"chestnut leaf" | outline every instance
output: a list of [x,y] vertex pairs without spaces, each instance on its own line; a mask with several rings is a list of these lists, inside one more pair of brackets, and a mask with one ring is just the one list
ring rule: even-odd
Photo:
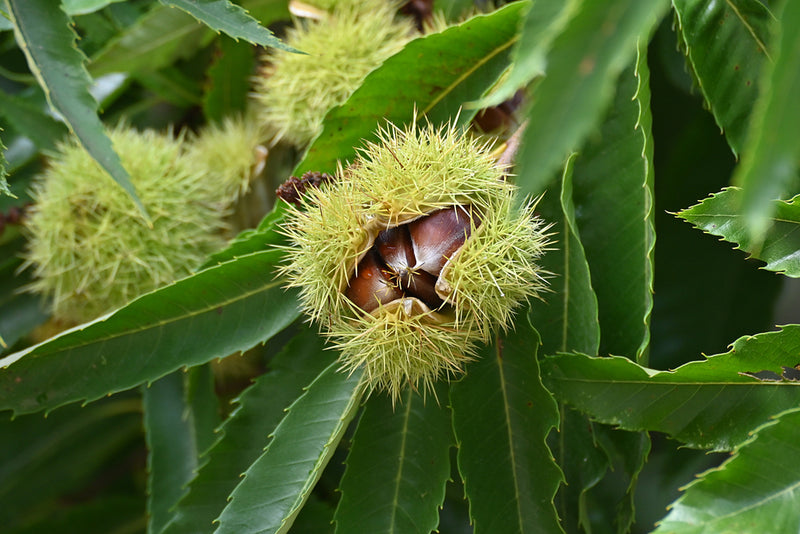
[[794,513],[800,506],[800,493],[796,490],[800,483],[800,464],[794,461],[800,453],[800,409],[794,408],[778,414],[755,430],[750,438],[739,446],[725,463],[700,475],[698,479],[684,488],[684,494],[670,506],[670,512],[660,523],[654,534],[711,534],[721,532],[795,532],[800,530],[800,514]]
[[704,232],[720,237],[726,241],[736,244],[737,248],[766,263],[763,268],[796,278],[800,276],[800,257],[797,252],[800,248],[800,196],[788,201],[773,200],[773,214],[770,220],[770,227],[760,244],[754,241],[741,210],[744,193],[740,188],[729,187],[705,199],[700,203],[678,213],[678,217],[682,218]]
[[792,367],[800,362],[800,325],[789,325],[776,332],[763,333],[738,339],[729,352],[710,356],[705,360],[687,363],[672,371],[657,371],[640,366],[623,357],[593,357],[580,354],[562,354],[542,360],[542,380],[558,399],[590,415],[592,419],[628,430],[653,430],[663,432],[691,447],[721,451],[731,450],[746,440],[750,432],[776,412],[796,406],[800,400],[800,382],[763,382],[742,373],[766,370],[781,372],[782,366]]
[[0,409],[10,409],[17,413],[48,411],[70,402],[91,401],[159,378],[179,368],[203,363],[248,349],[267,340],[293,322],[299,315],[296,292],[283,290],[273,270],[283,254],[269,250],[249,254],[199,272],[175,283],[142,296],[116,312],[75,328],[45,342],[0,360],[0,386]]

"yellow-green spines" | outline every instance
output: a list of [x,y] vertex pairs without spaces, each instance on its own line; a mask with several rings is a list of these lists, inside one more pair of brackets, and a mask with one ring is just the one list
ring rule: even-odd
[[[363,367],[372,387],[387,390],[396,398],[404,386],[427,389],[440,377],[456,375],[474,354],[475,343],[488,340],[493,332],[510,327],[515,308],[528,298],[544,291],[546,284],[536,263],[548,244],[547,228],[533,213],[533,204],[520,206],[515,189],[491,157],[489,147],[477,144],[454,127],[440,128],[427,127],[402,130],[391,127],[381,132],[379,142],[366,146],[352,165],[339,171],[335,181],[305,195],[302,206],[290,210],[285,229],[290,240],[283,272],[291,286],[299,287],[303,308],[341,351],[342,368],[350,370]],[[358,276],[368,276],[366,269],[360,274],[355,270],[370,249],[376,248],[376,238],[383,230],[408,225],[410,238],[424,226],[409,221],[435,220],[429,214],[453,206],[470,207],[472,232],[461,247],[447,259],[436,283],[436,292],[445,302],[441,305],[430,305],[431,300],[405,295],[367,312],[345,295]]]
[[284,42],[306,54],[298,54],[272,48],[266,58],[263,72],[256,82],[256,101],[261,111],[261,118],[277,137],[302,147],[312,140],[320,131],[323,118],[329,109],[344,102],[359,85],[367,74],[400,49],[413,35],[412,23],[396,16],[396,4],[370,2],[367,10],[355,3],[338,7],[320,21],[297,21],[296,26],[288,31]]
[[[304,4],[321,10],[330,11],[350,7],[365,11],[374,8],[380,8],[388,3],[392,3],[391,0],[305,0],[301,2],[290,2],[290,11],[293,4]],[[400,3],[395,1],[394,5],[396,10],[399,7]]]
[[216,177],[192,164],[184,154],[183,139],[150,131],[140,133],[120,126],[109,134],[152,221],[152,229],[148,226],[126,192],[113,181],[76,141],[63,144],[52,158],[47,169],[36,181],[32,192],[35,203],[26,222],[30,240],[26,258],[36,277],[30,288],[51,298],[54,315],[71,323],[89,320],[123,305],[139,295],[189,274],[213,251],[223,246],[223,219],[231,199],[226,199]]
[[429,127],[421,131],[414,125],[407,132],[392,126],[379,133],[379,142],[366,145],[356,163],[348,173],[347,179],[376,199],[366,207],[367,213],[383,221],[402,222],[438,209],[459,204],[472,204],[484,212],[515,187],[503,179],[503,169],[498,168],[486,145],[478,144],[454,127],[442,128],[434,130]]
[[214,184],[218,190],[218,198],[227,203],[246,192],[253,173],[253,169],[258,163],[257,151],[261,137],[259,125],[253,117],[226,117],[221,124],[210,124],[189,140],[186,149],[186,155],[191,163],[202,173],[209,173]]
[[458,375],[463,369],[463,365],[474,357],[474,340],[471,330],[455,328],[450,322],[443,323],[429,316],[436,312],[421,312],[401,302],[384,307],[380,313],[349,321],[339,321],[330,332],[336,347],[342,351],[342,369],[347,372],[363,367],[367,383],[371,388],[387,391],[395,398],[407,385],[427,391],[440,377]]
[[291,285],[300,288],[300,298],[304,308],[314,321],[323,321],[331,317],[337,320],[346,306],[343,292],[356,261],[368,249],[370,234],[364,213],[354,208],[361,199],[350,183],[343,182],[332,188],[324,185],[319,189],[312,189],[302,198],[303,206],[299,209],[290,207],[289,220],[284,230],[294,245],[293,263],[282,267],[292,280]]
[[522,208],[515,207],[513,193],[497,198],[498,202],[485,212],[486,217],[477,230],[464,245],[443,274],[447,294],[452,295],[457,324],[474,325],[484,341],[488,340],[492,331],[498,327],[505,330],[511,325],[514,310],[520,302],[545,290],[546,284],[544,273],[535,262],[550,244],[547,238],[548,227],[534,214],[535,202],[531,202]]

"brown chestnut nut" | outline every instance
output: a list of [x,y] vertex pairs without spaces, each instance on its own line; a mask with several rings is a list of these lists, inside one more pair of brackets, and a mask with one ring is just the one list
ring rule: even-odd
[[[473,217],[471,209],[460,206],[454,206],[436,211],[425,217],[415,220],[408,224],[414,255],[416,259],[415,269],[424,271],[438,277],[444,265],[463,244],[470,235]],[[475,220],[476,228],[479,222]]]
[[351,279],[344,295],[360,308],[368,313],[373,311],[379,307],[402,297],[403,293],[392,280],[390,271],[383,266],[376,250],[372,247],[359,263],[356,271]]
[[413,269],[416,262],[414,255],[413,248],[406,224],[381,231],[375,239],[374,246],[381,258],[392,272],[397,276],[398,285],[402,288],[407,288],[410,273]]
[[406,224],[382,230],[376,237],[370,250],[360,261],[345,293],[348,298],[363,310],[369,313],[383,305],[403,297],[411,297],[419,300],[432,310],[441,308],[445,303],[436,290],[438,278],[444,265],[459,249],[470,235],[473,223],[477,226],[477,217],[469,206],[456,206],[439,210]]
[[386,264],[397,286],[403,291],[406,296],[415,297],[423,301],[429,308],[434,309],[440,307],[444,302],[435,292],[436,277],[416,267],[416,260],[414,254],[412,241],[409,232],[409,225],[402,225],[382,231],[376,238],[374,245],[382,259]]
[[416,270],[411,272],[405,287],[403,288],[407,296],[416,297],[425,303],[429,308],[433,310],[442,306],[444,302],[436,292],[435,287],[438,278],[422,270]]

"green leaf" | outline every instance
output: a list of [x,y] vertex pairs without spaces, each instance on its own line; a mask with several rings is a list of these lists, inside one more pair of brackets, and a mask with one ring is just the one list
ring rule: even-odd
[[773,201],[771,224],[761,243],[754,242],[746,220],[741,211],[743,192],[740,188],[730,187],[705,199],[701,203],[680,212],[677,215],[707,233],[718,236],[729,242],[737,244],[738,248],[767,263],[765,269],[781,273],[791,277],[800,277],[800,257],[797,252],[800,248],[800,197],[796,197],[790,201]]
[[547,61],[548,68],[545,77],[536,86],[528,117],[529,123],[518,158],[518,182],[524,194],[536,194],[544,190],[558,168],[570,152],[576,149],[595,124],[613,94],[613,84],[635,55],[638,40],[645,43],[667,5],[665,1],[614,0],[606,2],[583,2],[577,13],[567,24],[564,30],[553,42]]
[[51,409],[72,402],[89,401],[157,379],[181,367],[196,365],[246,349],[265,341],[295,320],[299,316],[295,293],[284,291],[272,271],[282,254],[271,250],[251,254],[211,268],[143,296],[113,314],[76,328],[46,342],[0,360],[0,410],[11,409],[20,414]]
[[5,157],[6,148],[1,139],[0,140],[0,193],[4,194],[8,196],[14,197],[10,190],[8,186],[7,179],[8,174],[7,170],[8,166],[8,163]]
[[[647,461],[651,446],[650,436],[645,432],[628,432],[603,425],[594,425],[595,444],[608,459],[609,470],[598,484],[589,489],[585,498],[583,514],[588,520],[583,524],[591,524],[593,531],[603,531],[603,529],[620,534],[628,534],[635,519],[635,509],[634,504],[639,477]],[[603,510],[598,514],[597,508]]]
[[298,398],[305,387],[330,364],[335,353],[324,350],[323,338],[311,329],[305,328],[270,362],[270,371],[256,379],[253,385],[244,391],[237,399],[238,406],[219,429],[217,443],[201,458],[202,464],[196,477],[189,485],[189,492],[174,509],[172,519],[163,532],[167,534],[189,534],[210,533],[214,528],[213,522],[223,510],[227,498],[241,479],[240,475],[262,454],[267,439],[285,414],[285,408]]
[[[311,145],[303,160],[292,175],[299,176],[308,171],[335,172],[337,161],[351,160],[363,139],[376,140],[375,130],[387,121],[400,125],[426,117],[434,124],[447,122],[455,117],[464,103],[478,99],[494,84],[508,64],[511,46],[516,40],[516,27],[525,2],[517,2],[506,6],[489,15],[480,15],[447,30],[414,40],[368,75],[362,84],[344,104],[331,110],[325,118],[323,130]],[[461,111],[459,123],[467,123],[477,111]]]
[[211,66],[207,72],[207,84],[203,97],[203,109],[205,117],[210,121],[220,122],[224,117],[235,114],[243,114],[248,100],[255,57],[255,49],[246,42],[237,42],[229,38],[224,37],[219,40],[218,51]]
[[264,27],[255,19],[249,15],[245,9],[226,0],[160,0],[162,4],[183,10],[216,31],[224,33],[237,40],[241,38],[252,43],[296,52],[293,48],[286,45],[273,35],[271,31]]
[[795,408],[779,414],[753,432],[753,436],[737,447],[732,457],[719,467],[709,470],[685,488],[685,493],[671,507],[670,512],[654,533],[689,534],[732,532],[797,532],[800,528],[800,514],[795,513],[800,506],[800,465],[795,460],[800,452],[800,409]]
[[423,398],[419,393],[407,388],[396,406],[387,395],[377,394],[371,397],[360,419],[347,460],[347,467],[340,486],[341,497],[334,519],[339,533],[376,532],[429,533],[436,530],[439,520],[439,510],[444,500],[446,483],[450,476],[450,448],[453,442],[449,409],[438,404],[445,401],[446,389],[439,387],[440,398]]
[[563,2],[534,2],[530,4],[521,26],[519,38],[513,49],[510,70],[498,88],[485,98],[476,103],[477,107],[495,106],[513,97],[516,91],[528,85],[531,81],[545,73],[546,65],[546,55],[554,38],[561,32],[580,4],[580,0],[568,0]]
[[126,28],[91,58],[88,68],[90,73],[96,77],[115,72],[135,73],[141,71],[154,71],[172,64],[193,54],[206,45],[214,38],[214,32],[198,22],[195,18],[185,12],[162,5],[155,5],[132,25]]
[[764,238],[774,206],[772,200],[796,195],[798,162],[800,158],[800,138],[795,130],[800,118],[800,108],[796,104],[796,96],[800,91],[800,70],[796,69],[800,61],[800,4],[796,2],[783,2],[783,12],[779,14],[780,28],[774,47],[775,60],[767,63],[763,76],[763,87],[755,106],[741,163],[732,180],[734,184],[741,186],[745,192],[742,201],[743,210],[752,238],[757,242]]
[[635,63],[625,70],[620,78],[612,104],[596,138],[592,137],[578,156],[573,173],[575,206],[580,234],[591,272],[593,286],[597,295],[601,336],[600,353],[625,355],[646,366],[649,341],[649,321],[653,306],[653,255],[655,240],[653,204],[653,144],[651,126],[649,79],[645,46],[640,44]]
[[544,220],[554,224],[551,230],[556,245],[542,257],[542,267],[553,274],[549,281],[552,292],[545,295],[544,300],[531,302],[531,319],[542,336],[541,353],[552,354],[558,352],[577,351],[596,355],[599,345],[600,333],[598,320],[597,299],[593,289],[589,268],[578,232],[573,201],[572,173],[576,155],[574,153],[567,161],[559,190],[549,190],[537,205],[537,211]]
[[202,102],[202,91],[197,81],[185,75],[175,67],[166,67],[157,71],[141,71],[134,74],[133,78],[143,86],[159,97],[177,106],[187,108],[198,105]]
[[4,505],[0,508],[0,518],[4,530],[40,519],[45,505],[64,495],[77,492],[93,479],[102,466],[139,438],[141,431],[141,406],[138,398],[121,396],[101,401],[88,407],[72,406],[45,418],[38,414],[18,417],[9,421],[7,415],[0,418],[0,483],[0,497]]
[[75,45],[76,34],[71,28],[69,19],[63,11],[53,6],[51,0],[5,0],[6,10],[12,21],[17,42],[25,54],[30,69],[44,90],[51,107],[61,115],[89,153],[129,195],[143,215],[147,218],[147,213],[137,196],[128,174],[122,165],[97,115],[97,103],[88,91],[91,80],[84,66],[85,57]]
[[689,66],[699,88],[717,123],[724,132],[732,151],[738,155],[743,147],[752,105],[758,94],[759,83],[764,61],[769,58],[767,43],[769,39],[769,26],[775,20],[767,8],[758,0],[728,0],[724,2],[713,0],[672,0],[676,22],[676,31]]
[[339,363],[334,362],[320,374],[297,401],[290,406],[284,418],[275,430],[273,437],[265,451],[246,471],[243,479],[232,493],[229,502],[219,518],[218,534],[281,533],[288,531],[341,439],[344,432],[357,411],[363,391],[360,371],[347,375],[338,371]]
[[478,360],[468,366],[466,376],[451,387],[451,406],[458,450],[458,466],[470,504],[470,516],[476,533],[562,532],[552,500],[563,477],[545,441],[547,434],[558,425],[558,408],[551,395],[541,384],[536,354],[540,337],[524,319],[519,321],[514,332],[497,339],[495,344],[480,351]]
[[61,0],[62,7],[68,15],[78,15],[92,13],[98,11],[103,8],[112,3],[124,1],[125,0]]
[[224,249],[211,255],[209,259],[200,269],[203,269],[229,261],[239,257],[258,252],[266,248],[285,243],[285,237],[280,233],[279,228],[287,209],[287,204],[283,202],[277,202],[271,212],[264,216],[257,228],[243,231]]
[[171,516],[171,509],[185,493],[184,486],[190,481],[197,466],[198,452],[187,407],[184,401],[185,392],[184,373],[174,372],[156,381],[143,389],[144,425],[148,449],[148,478],[147,489],[148,496],[147,511],[149,532],[160,532]]
[[221,422],[220,404],[216,391],[216,380],[214,370],[210,363],[193,367],[188,370],[184,383],[186,411],[184,416],[188,418],[190,423],[190,428],[196,443],[196,450],[201,454],[208,450],[218,439],[216,431]]
[[800,325],[790,325],[777,332],[771,332],[740,338],[728,353],[710,356],[706,360],[688,363],[672,371],[657,371],[639,366],[622,357],[597,358],[579,354],[562,354],[542,361],[542,375],[545,384],[559,400],[569,403],[600,422],[617,425],[626,430],[652,430],[664,432],[691,447],[718,450],[730,450],[747,438],[748,433],[775,413],[796,405],[800,400],[800,382],[779,382],[761,381],[741,373],[754,373],[764,370],[780,373],[782,365],[792,367],[797,364],[800,351]]
[[559,432],[550,435],[549,443],[564,474],[564,483],[560,488],[555,502],[564,530],[569,533],[581,532],[581,525],[587,533],[592,526],[592,519],[600,519],[609,530],[616,514],[613,506],[592,507],[587,504],[587,495],[606,475],[610,462],[608,455],[597,443],[597,433],[602,431],[602,426],[587,420],[586,416],[561,404],[561,424]]
[[[542,267],[555,274],[549,281],[552,292],[546,295],[544,301],[533,301],[530,317],[542,337],[541,353],[548,354],[572,350],[595,354],[599,348],[600,335],[596,297],[593,289],[589,268],[578,232],[573,201],[572,172],[577,153],[568,158],[561,181],[550,188],[537,205],[537,211],[544,220],[554,223],[553,238],[556,244],[542,259]],[[566,532],[578,532],[578,521],[588,525],[588,520],[580,515],[586,513],[584,493],[599,482],[605,473],[609,462],[607,456],[596,444],[593,425],[582,415],[561,405],[561,427],[558,433],[551,433],[548,442],[564,474],[565,483],[559,490],[556,500],[556,506]]]
[[0,97],[5,104],[0,112],[14,127],[18,132],[27,137],[41,150],[55,150],[56,143],[64,138],[68,132],[67,127],[61,122],[57,120],[48,112],[44,97],[41,97],[42,108],[35,103],[36,98],[32,96],[28,98],[22,98],[15,95],[9,95],[0,89]]

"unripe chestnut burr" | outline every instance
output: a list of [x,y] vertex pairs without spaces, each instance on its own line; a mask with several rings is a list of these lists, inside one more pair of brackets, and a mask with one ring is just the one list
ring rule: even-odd
[[467,136],[455,125],[420,127],[414,123],[404,130],[390,126],[379,132],[379,142],[368,144],[346,168],[341,167],[335,180],[305,194],[297,207],[290,207],[285,233],[289,239],[286,264],[281,270],[291,286],[297,287],[304,310],[322,329],[339,351],[343,371],[362,370],[370,388],[386,389],[395,401],[404,387],[429,390],[437,379],[460,375],[466,363],[476,355],[476,344],[490,341],[496,331],[512,328],[515,309],[545,289],[545,274],[536,263],[549,243],[546,225],[534,215],[535,202],[519,202],[515,186],[507,178],[507,167],[496,162],[490,148]]

